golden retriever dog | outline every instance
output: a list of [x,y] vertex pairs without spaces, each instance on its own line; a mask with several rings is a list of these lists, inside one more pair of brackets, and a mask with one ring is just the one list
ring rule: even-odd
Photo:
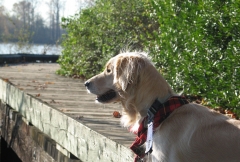
[[104,71],[85,82],[86,87],[89,92],[97,96],[96,100],[101,103],[120,102],[123,107],[123,114],[121,118],[121,122],[124,127],[128,127],[131,131],[137,133],[138,136],[131,147],[136,155],[135,161],[170,162],[240,162],[240,121],[232,119],[198,104],[190,103],[185,99],[174,92],[166,81],[159,73],[144,52],[124,52],[110,59],[107,63]]

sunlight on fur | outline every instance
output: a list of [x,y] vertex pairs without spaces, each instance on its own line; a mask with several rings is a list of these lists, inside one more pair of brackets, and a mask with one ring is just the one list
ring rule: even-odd
[[[230,161],[240,161],[240,121],[234,120],[198,104],[190,103],[179,107],[175,110],[154,130],[153,139],[153,149],[152,153],[144,158],[144,161],[161,162],[188,162],[192,161],[196,162],[211,161],[223,162]],[[96,95],[96,101],[100,103],[105,103],[120,102],[123,107],[121,122],[124,127],[129,127],[131,132],[137,132],[140,124],[147,115],[148,110],[154,102],[156,100],[164,104],[171,97],[179,95],[174,92],[167,82],[156,69],[146,53],[142,52],[124,52],[108,60],[103,72],[91,78],[84,83],[89,92]]]

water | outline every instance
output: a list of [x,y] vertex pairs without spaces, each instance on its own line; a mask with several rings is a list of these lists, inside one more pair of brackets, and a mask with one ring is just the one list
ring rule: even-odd
[[62,50],[62,47],[59,45],[50,45],[44,44],[46,45],[32,44],[24,44],[24,45],[16,43],[0,43],[0,54],[14,54],[21,53],[34,54],[38,54],[55,55],[60,55]]

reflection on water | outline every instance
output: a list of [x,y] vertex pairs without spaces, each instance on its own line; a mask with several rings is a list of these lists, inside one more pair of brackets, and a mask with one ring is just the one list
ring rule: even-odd
[[0,54],[15,54],[20,53],[35,54],[39,54],[56,55],[60,55],[62,50],[62,47],[59,45],[46,45],[32,44],[28,44],[20,45],[16,43],[0,43]]

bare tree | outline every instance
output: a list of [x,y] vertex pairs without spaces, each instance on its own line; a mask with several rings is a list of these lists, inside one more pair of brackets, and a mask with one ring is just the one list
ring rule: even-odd
[[3,15],[4,11],[5,11],[5,7],[1,5],[1,2],[0,4],[0,16]]
[[25,28],[29,27],[31,23],[30,14],[32,9],[30,8],[32,8],[31,3],[30,3],[26,1],[20,1],[19,3],[15,3],[13,6],[13,10],[16,15],[23,23],[23,28]]
[[51,35],[52,39],[56,41],[57,40],[59,39],[61,35],[60,30],[60,11],[62,10],[63,6],[63,1],[59,0],[49,0],[49,2],[47,4],[49,8],[49,15],[50,21]]
[[[13,6],[13,11],[15,16],[11,18],[14,26],[15,28],[13,37],[14,36],[18,41],[18,43],[19,47],[20,47],[27,44],[31,41],[34,34],[34,29],[35,21],[34,16],[35,18],[34,9],[35,9],[33,5],[32,6],[32,2],[36,2],[38,0],[24,0],[17,3],[16,2]],[[14,20],[14,18],[17,18],[17,20]]]
[[35,14],[36,16],[35,10],[38,4],[39,4],[39,0],[25,0],[31,4],[30,14],[29,12],[31,23],[32,21],[32,27],[34,31],[35,25]]
[[1,21],[0,26],[0,39],[2,36],[3,31],[4,33],[5,19],[4,12],[5,10],[4,6],[1,6],[0,4],[0,23]]
[[37,6],[39,1],[37,0],[25,0],[21,1],[19,3],[15,3],[13,6],[13,10],[16,16],[22,21],[23,21],[23,26],[24,28],[29,27],[33,28],[35,23],[35,9]]

